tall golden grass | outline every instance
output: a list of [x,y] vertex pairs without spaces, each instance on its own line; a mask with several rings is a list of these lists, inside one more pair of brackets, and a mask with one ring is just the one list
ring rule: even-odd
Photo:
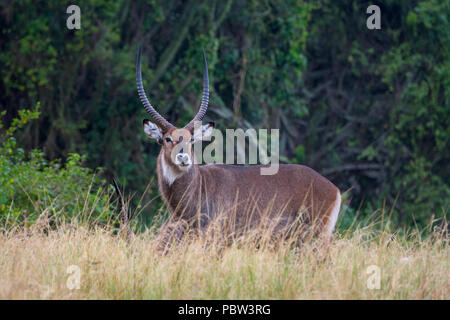
[[[81,223],[64,223],[55,228],[49,228],[44,216],[30,228],[10,228],[0,233],[0,299],[450,299],[450,253],[448,249],[448,236],[436,230],[425,237],[417,231],[395,237],[386,229],[374,224],[343,234],[337,234],[325,254],[312,242],[296,247],[285,242],[277,246],[256,244],[249,238],[241,238],[224,247],[220,241],[213,241],[206,236],[188,237],[163,255],[157,248],[157,237],[152,229],[137,235],[127,242],[112,225],[102,226],[91,226]],[[70,266],[76,266],[80,272],[80,289],[71,286],[75,274]],[[376,271],[380,271],[380,287],[376,289]]]
[[[282,241],[274,236],[275,230],[270,224],[262,223],[245,233],[233,233],[233,225],[219,218],[204,233],[190,232],[178,244],[172,244],[167,252],[161,252],[161,238],[158,234],[158,222],[144,232],[128,237],[125,227],[120,228],[112,220],[104,225],[90,219],[93,210],[86,205],[80,209],[80,214],[72,220],[59,222],[50,218],[54,210],[51,205],[46,208],[35,207],[42,212],[35,224],[19,226],[5,222],[0,228],[0,299],[450,299],[450,259],[448,225],[424,231],[401,231],[395,237],[384,209],[374,222],[352,227],[345,232],[336,232],[330,246],[319,239],[307,239],[298,245],[298,233],[305,230],[299,228]],[[104,216],[110,216],[110,204],[104,207]],[[139,206],[141,212],[146,206]],[[346,213],[342,209],[341,218]]]

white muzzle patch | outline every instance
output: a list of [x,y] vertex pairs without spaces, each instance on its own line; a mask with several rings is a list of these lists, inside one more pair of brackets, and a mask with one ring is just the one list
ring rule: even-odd
[[187,168],[191,165],[191,161],[190,156],[186,153],[178,153],[175,158],[175,164],[179,166],[181,169],[186,168]]

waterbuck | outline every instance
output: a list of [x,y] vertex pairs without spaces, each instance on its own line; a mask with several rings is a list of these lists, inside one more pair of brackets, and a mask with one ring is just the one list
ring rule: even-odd
[[264,226],[273,221],[273,231],[282,230],[293,230],[292,226],[299,221],[304,225],[316,224],[315,233],[329,238],[333,232],[340,208],[341,196],[338,187],[309,167],[293,164],[280,164],[277,173],[272,175],[262,175],[260,169],[264,166],[258,165],[247,166],[218,164],[198,165],[194,160],[193,144],[198,141],[207,139],[211,136],[214,126],[212,122],[202,125],[194,132],[194,124],[203,119],[208,108],[209,96],[208,70],[205,54],[203,53],[204,76],[203,81],[203,94],[199,111],[192,120],[183,128],[176,128],[159,114],[152,106],[144,91],[141,72],[141,49],[139,49],[137,60],[136,75],[138,95],[145,109],[150,115],[154,122],[143,120],[143,129],[147,136],[157,141],[162,146],[157,161],[157,174],[159,190],[166,204],[172,212],[170,220],[178,223],[164,225],[160,233],[166,242],[169,234],[178,241],[190,229],[204,230],[218,216],[222,217],[223,225],[232,226],[228,230],[248,229],[257,226]]

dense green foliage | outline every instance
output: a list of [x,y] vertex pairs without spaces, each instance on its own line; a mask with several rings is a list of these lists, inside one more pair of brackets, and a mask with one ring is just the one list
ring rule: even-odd
[[[127,190],[141,192],[154,175],[155,160],[160,147],[145,140],[140,123],[146,115],[136,95],[134,66],[138,43],[143,45],[143,67],[144,83],[154,106],[175,125],[185,124],[194,114],[201,95],[201,49],[205,49],[208,58],[212,96],[207,118],[218,122],[218,129],[260,127],[281,128],[281,150],[283,162],[307,164],[331,179],[344,191],[350,188],[351,208],[347,218],[361,206],[363,216],[384,205],[394,207],[393,218],[401,224],[427,224],[432,217],[447,215],[450,195],[449,170],[450,103],[449,98],[450,64],[449,2],[435,0],[413,1],[375,1],[381,8],[381,30],[368,30],[366,8],[373,2],[309,1],[178,1],[78,1],[81,11],[81,30],[67,30],[66,1],[7,1],[0,3],[0,105],[6,112],[4,118],[9,125],[21,109],[40,102],[41,116],[21,130],[16,140],[25,150],[42,149],[47,158],[35,151],[30,154],[30,163],[18,158],[15,171],[6,175],[10,178],[31,167],[37,167],[39,174],[56,176],[54,182],[75,179],[78,173],[81,181],[89,180],[91,171],[79,168],[75,153],[83,154],[89,168],[104,167],[107,177],[115,176],[127,183]],[[160,204],[157,200],[146,210],[150,217]],[[154,183],[146,199],[152,199],[158,192]],[[68,159],[66,167],[52,161],[58,158]],[[38,190],[31,183],[26,191]],[[58,175],[66,169],[68,178]]]
[[92,222],[106,223],[113,215],[114,210],[109,201],[110,197],[102,188],[105,182],[93,173],[91,169],[81,166],[82,158],[77,154],[69,154],[63,166],[59,160],[47,161],[43,152],[36,149],[27,154],[22,148],[18,147],[13,134],[31,120],[39,117],[39,110],[19,110],[19,117],[14,119],[11,125],[0,138],[0,221],[2,226],[8,225],[31,225],[44,211],[50,223],[69,221],[74,217],[80,222],[87,217]]
[[[397,222],[410,222],[414,219],[423,224],[432,217],[442,216],[448,212],[450,194],[449,181],[450,93],[449,89],[450,73],[450,25],[449,21],[450,5],[449,1],[387,1],[379,2],[382,14],[382,31],[368,30],[365,26],[365,16],[360,14],[370,3],[350,6],[337,2],[321,7],[315,14],[316,23],[311,24],[309,48],[310,55],[308,71],[305,75],[309,110],[318,110],[307,123],[310,135],[306,141],[306,150],[313,150],[308,161],[316,167],[324,167],[324,172],[354,188],[353,193],[366,200],[368,211],[382,206],[386,199],[390,205],[395,204]],[[318,144],[325,150],[322,154],[317,148]],[[331,134],[320,134],[324,128]]]

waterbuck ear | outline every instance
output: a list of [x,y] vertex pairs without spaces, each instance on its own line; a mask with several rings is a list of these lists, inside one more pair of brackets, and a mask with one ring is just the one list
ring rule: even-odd
[[153,139],[157,140],[157,142],[161,144],[162,142],[162,131],[158,126],[151,122],[147,119],[144,119],[143,122],[143,129],[147,136]]
[[213,122],[209,122],[206,124],[201,126],[201,130],[198,130],[194,131],[193,138],[194,138],[194,142],[202,140],[207,140],[209,141],[213,132],[214,126],[215,128],[215,123]]

